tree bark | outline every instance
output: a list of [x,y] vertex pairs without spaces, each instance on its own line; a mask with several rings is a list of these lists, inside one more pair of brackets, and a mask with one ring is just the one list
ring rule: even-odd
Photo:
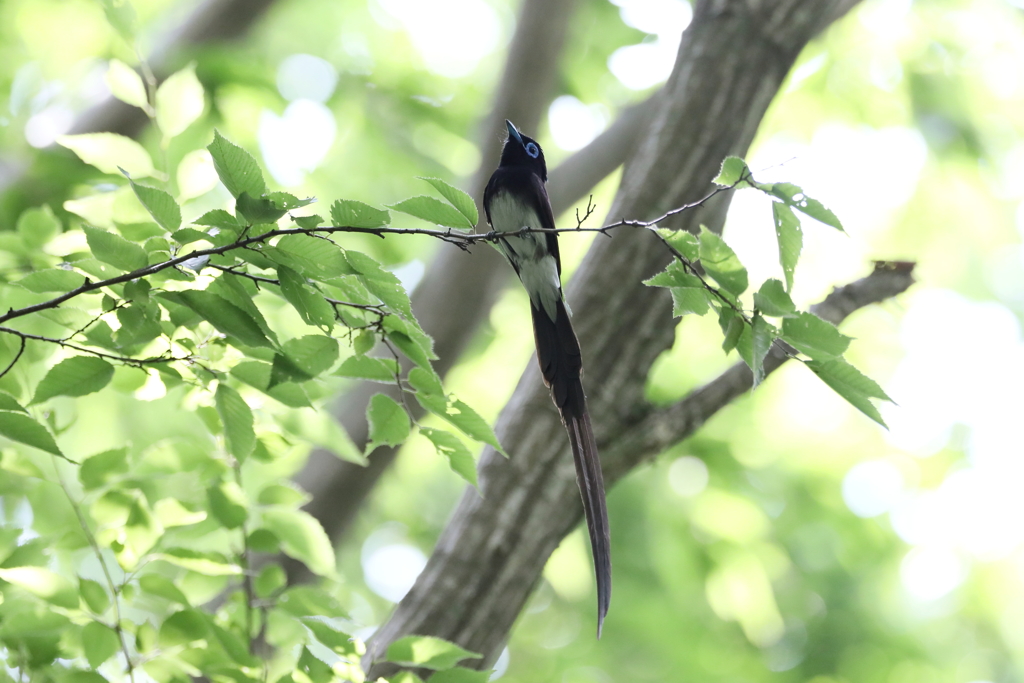
[[[365,662],[373,663],[396,638],[412,633],[443,637],[484,655],[481,665],[492,663],[552,551],[580,519],[582,509],[565,432],[532,362],[498,421],[497,433],[511,456],[508,460],[487,448],[479,466],[480,493],[468,489],[421,576],[389,620],[373,637]],[[801,49],[811,38],[855,4],[856,0],[705,0],[696,4],[692,23],[683,36],[676,63],[649,129],[629,160],[609,218],[647,219],[706,195],[724,157],[745,154],[760,121]],[[656,238],[645,233],[620,233],[610,240],[597,239],[567,291],[575,315],[574,324],[584,352],[590,407],[598,445],[608,465],[605,483],[613,483],[653,449],[613,463],[609,456],[622,452],[625,437],[653,411],[643,396],[644,381],[655,358],[673,343],[674,330],[668,293],[640,283],[663,268],[671,257]],[[669,227],[694,231],[702,224],[720,232],[730,197],[726,192],[698,209],[679,214]],[[369,666],[370,678],[388,674],[389,665]],[[719,407],[732,398],[726,393]]]

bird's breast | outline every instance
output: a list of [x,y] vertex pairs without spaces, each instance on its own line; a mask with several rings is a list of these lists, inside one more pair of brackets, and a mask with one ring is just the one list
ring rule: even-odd
[[[492,199],[490,207],[491,225],[496,232],[517,232],[524,228],[542,228],[542,223],[533,208],[507,191],[497,195]],[[544,234],[532,233],[515,237],[506,238],[506,241],[513,250],[518,260],[536,261],[547,255],[546,239]]]

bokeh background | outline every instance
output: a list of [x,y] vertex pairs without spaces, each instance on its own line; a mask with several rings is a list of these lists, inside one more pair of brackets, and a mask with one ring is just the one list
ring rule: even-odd
[[[856,338],[848,357],[895,399],[883,409],[888,432],[855,411],[803,368],[790,363],[755,392],[720,413],[695,436],[620,483],[609,495],[616,566],[615,600],[600,643],[592,638],[594,591],[586,540],[578,530],[558,548],[498,663],[494,678],[509,681],[807,681],[833,683],[1004,682],[1024,679],[1024,349],[1024,3],[997,0],[867,0],[807,47],[763,124],[747,161],[758,179],[794,181],[840,216],[848,234],[810,225],[794,296],[803,306],[870,270],[872,259],[917,260],[918,285],[895,301],[859,312],[843,328]],[[476,128],[489,110],[519,3],[500,0],[277,0],[256,24],[233,40],[170,53],[168,64],[192,63],[207,92],[207,115],[165,149],[154,130],[142,129],[138,138],[179,172],[168,180],[187,197],[186,220],[228,202],[203,151],[215,127],[256,154],[276,188],[331,201],[338,196],[383,205],[425,191],[417,176],[438,176],[462,185],[481,161]],[[111,57],[135,65],[139,55],[115,32],[94,0],[5,0],[0,5],[0,240],[27,207],[47,204],[67,223],[106,180],[54,142],[87,109],[108,96],[104,78]],[[563,57],[555,97],[538,132],[551,166],[593,140],[625,106],[643,99],[666,79],[692,8],[681,0],[580,0]],[[336,588],[366,637],[410,587],[464,486],[425,439],[409,442],[337,550],[344,583]],[[490,420],[499,412],[533,351],[525,294],[509,287],[446,383]],[[189,431],[190,407],[152,382],[138,388],[123,384],[79,409],[77,424],[64,437],[111,445]],[[736,361],[720,352],[718,326],[711,318],[682,321],[674,348],[657,363],[649,379],[650,400],[671,403]],[[757,192],[737,193],[723,234],[756,280],[778,275],[770,204]],[[345,238],[384,261],[412,289],[440,245],[425,239],[377,239]],[[183,0],[133,0],[142,31],[142,54],[161,53],[196,3]],[[32,504],[25,499],[5,501],[3,522],[33,526]],[[567,276],[590,244],[586,235],[561,239]],[[593,191],[599,221],[618,184],[613,175]],[[299,469],[304,452],[281,465]],[[395,225],[421,226],[395,214]]]

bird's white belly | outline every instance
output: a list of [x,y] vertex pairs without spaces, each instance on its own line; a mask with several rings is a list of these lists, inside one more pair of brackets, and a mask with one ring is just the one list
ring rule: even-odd
[[[551,319],[556,318],[556,303],[561,296],[559,275],[554,257],[547,251],[547,237],[542,232],[505,237],[501,248],[507,258],[517,267],[521,281],[535,304],[542,306]],[[490,210],[492,227],[496,232],[515,233],[525,227],[539,229],[544,224],[532,209],[513,199],[509,193],[502,193],[492,199]]]

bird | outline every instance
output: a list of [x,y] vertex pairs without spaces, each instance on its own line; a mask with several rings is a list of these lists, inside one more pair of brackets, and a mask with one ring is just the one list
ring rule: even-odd
[[547,171],[543,150],[535,140],[521,133],[506,119],[508,135],[503,147],[499,164],[485,188],[483,203],[488,224],[496,235],[496,246],[512,266],[529,295],[537,356],[543,378],[568,434],[594,558],[598,603],[597,636],[599,640],[611,598],[610,533],[602,471],[582,382],[583,371],[581,349],[572,325],[561,287],[561,268],[557,235],[553,232],[523,232],[524,228],[548,231],[555,230],[554,217],[546,189]]

